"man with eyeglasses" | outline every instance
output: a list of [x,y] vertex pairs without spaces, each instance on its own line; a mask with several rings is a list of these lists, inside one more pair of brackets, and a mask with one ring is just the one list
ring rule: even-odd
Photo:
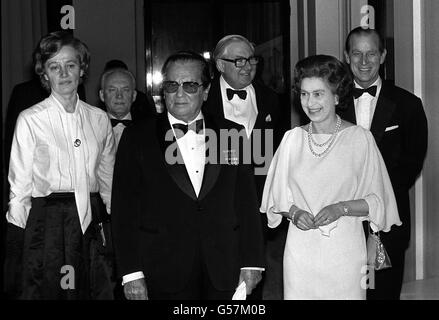
[[[227,119],[244,126],[251,145],[251,155],[252,163],[255,168],[254,175],[259,203],[261,201],[267,170],[260,170],[271,162],[271,157],[274,153],[283,135],[280,123],[280,108],[277,94],[261,82],[255,79],[257,68],[261,58],[255,55],[255,47],[248,39],[240,35],[227,35],[218,42],[214,50],[213,57],[219,76],[213,80],[209,96],[203,110],[217,118]],[[283,228],[277,228],[277,230],[268,230],[266,214],[261,214],[265,237],[267,241],[267,265],[272,261],[273,272],[266,276],[263,286],[272,292],[277,291],[276,293],[268,293],[266,298],[282,299],[282,290],[274,283],[282,283],[281,277],[282,273],[281,251],[285,241],[287,223],[282,224]],[[262,282],[253,295],[248,298],[257,300],[262,298]],[[260,163],[259,154],[264,158],[264,162]],[[276,253],[269,248],[275,248]],[[272,276],[280,279],[272,279]]]
[[[260,280],[264,265],[263,242],[255,187],[250,165],[222,162],[217,158],[223,156],[221,142],[217,142],[217,150],[210,149],[205,141],[220,137],[220,128],[237,129],[236,124],[226,120],[215,119],[201,112],[201,107],[208,96],[211,81],[208,62],[198,54],[190,52],[180,52],[168,57],[161,71],[164,77],[162,88],[167,111],[152,119],[126,128],[119,145],[114,171],[112,195],[112,226],[118,273],[123,278],[124,294],[129,299],[190,300],[230,300],[238,286],[245,282],[245,290],[249,295]],[[216,161],[212,158],[211,153],[217,154]]]

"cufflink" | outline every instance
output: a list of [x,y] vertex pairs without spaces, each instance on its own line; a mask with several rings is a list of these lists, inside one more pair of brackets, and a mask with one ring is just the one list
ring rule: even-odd
[[271,116],[269,113],[265,119],[265,122],[271,122],[272,121]]

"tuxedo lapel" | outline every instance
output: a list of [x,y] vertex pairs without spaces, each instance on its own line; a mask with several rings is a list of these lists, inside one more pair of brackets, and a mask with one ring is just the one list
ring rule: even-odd
[[267,108],[268,104],[269,103],[265,103],[263,94],[261,94],[262,91],[257,83],[253,83],[254,91],[255,89],[256,103],[257,104],[256,108],[258,112],[254,128],[265,128],[265,124],[264,124],[266,117],[268,114]]
[[380,142],[384,134],[386,127],[390,123],[391,119],[396,107],[396,105],[392,100],[388,98],[390,94],[390,89],[384,82],[381,91],[379,95],[370,130],[375,138],[377,145]]
[[215,118],[222,119],[226,118],[225,117],[223,103],[221,92],[220,84],[219,82],[219,78],[217,78],[212,81],[207,102],[204,104],[203,108],[204,112],[203,113],[204,115],[209,114]]
[[[203,180],[199,195],[200,200],[204,198],[213,187],[215,184],[219,175],[221,168],[219,159],[221,155],[220,152],[219,129],[215,125],[211,118],[205,114],[205,129],[213,129],[216,133],[216,145],[217,159],[216,163],[210,163],[206,162],[204,170]],[[208,158],[207,153],[210,151],[206,149],[206,161]],[[206,144],[207,149],[208,144]]]
[[157,123],[157,136],[163,156],[163,160],[166,168],[169,174],[180,189],[190,197],[195,200],[197,198],[188,174],[185,165],[182,163],[169,164],[166,158],[166,150],[174,143],[176,144],[176,148],[177,156],[180,160],[182,157],[174,136],[172,134],[172,140],[167,142],[165,138],[167,133],[171,128],[166,112],[163,114],[158,116]]
[[348,104],[345,110],[341,110],[341,112],[344,116],[341,117],[350,122],[354,124],[357,124],[355,112],[354,98],[350,99]]

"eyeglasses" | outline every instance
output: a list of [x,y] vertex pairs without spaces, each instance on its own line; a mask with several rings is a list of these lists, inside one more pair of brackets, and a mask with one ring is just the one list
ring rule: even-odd
[[177,92],[178,89],[181,85],[186,93],[193,94],[197,92],[199,87],[203,85],[196,82],[184,82],[179,84],[178,82],[174,81],[164,81],[162,85],[163,89],[166,93],[173,93]]
[[226,59],[227,58],[219,58],[222,60],[234,63],[236,67],[241,68],[245,66],[247,62],[251,65],[257,65],[260,60],[260,58],[256,56],[252,56],[248,58]]

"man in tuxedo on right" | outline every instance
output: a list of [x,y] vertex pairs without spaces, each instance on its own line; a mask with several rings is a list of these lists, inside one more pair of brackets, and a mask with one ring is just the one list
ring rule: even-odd
[[385,162],[392,184],[396,198],[400,218],[402,222],[402,226],[393,226],[390,232],[380,232],[381,239],[389,255],[392,265],[390,269],[375,271],[375,288],[367,290],[367,300],[399,300],[403,281],[405,252],[409,244],[410,236],[410,214],[409,191],[422,169],[424,159],[426,154],[428,134],[427,121],[421,100],[411,93],[388,82],[382,80],[379,75],[380,65],[384,63],[387,52],[384,45],[384,41],[376,30],[359,27],[350,32],[346,40],[345,57],[353,74],[355,82],[354,97],[347,109],[339,113],[344,119],[370,130],[374,137]]

